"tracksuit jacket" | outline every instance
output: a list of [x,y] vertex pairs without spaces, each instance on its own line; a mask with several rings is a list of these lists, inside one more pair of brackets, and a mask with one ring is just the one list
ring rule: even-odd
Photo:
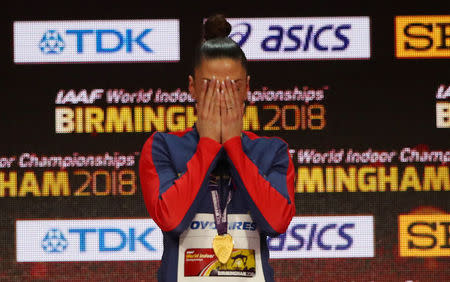
[[228,207],[228,214],[250,214],[260,234],[260,248],[264,276],[266,281],[273,281],[273,271],[268,262],[269,258],[266,236],[276,236],[285,232],[295,212],[294,193],[294,180],[295,174],[287,143],[279,138],[260,137],[253,133],[245,131],[239,136],[234,137],[221,144],[212,139],[205,137],[200,138],[195,126],[184,131],[167,133],[155,132],[145,143],[142,150],[139,167],[140,178],[143,195],[148,212],[163,232],[163,242],[164,248],[161,265],[158,274],[158,281],[177,281],[178,249],[180,234],[188,227],[196,213],[213,213],[211,194],[208,188],[209,178],[214,169],[226,160],[234,185],[233,197]]

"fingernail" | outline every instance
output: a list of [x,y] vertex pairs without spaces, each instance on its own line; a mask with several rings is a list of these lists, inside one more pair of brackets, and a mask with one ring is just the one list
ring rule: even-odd
[[225,85],[225,81],[223,81],[221,82],[224,87]]
[[226,76],[226,80],[230,80],[229,76]]
[[223,88],[221,91],[222,95],[224,92]]
[[235,84],[235,80],[231,80],[232,84]]

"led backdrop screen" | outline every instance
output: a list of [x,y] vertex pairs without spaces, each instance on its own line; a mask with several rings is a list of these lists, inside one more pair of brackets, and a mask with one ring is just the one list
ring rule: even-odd
[[216,6],[186,12],[179,8],[153,7],[148,3],[141,6],[112,7],[111,15],[99,7],[88,10],[75,5],[66,8],[50,5],[13,6],[0,23],[5,39],[2,43],[2,92],[0,170],[0,278],[8,280],[55,280],[68,279],[105,280],[118,279],[155,281],[162,252],[162,234],[146,211],[139,182],[138,165],[142,146],[154,131],[178,131],[193,126],[196,120],[195,103],[187,88],[187,76],[192,72],[193,52],[200,39],[203,18],[214,12],[224,12],[232,26],[230,37],[241,46],[249,61],[250,89],[244,117],[244,129],[265,136],[278,136],[288,142],[296,173],[295,193],[296,214],[285,234],[267,240],[276,281],[449,281],[450,231],[449,201],[450,123],[450,16],[437,9],[363,9],[299,4],[258,12],[249,4],[241,10]]

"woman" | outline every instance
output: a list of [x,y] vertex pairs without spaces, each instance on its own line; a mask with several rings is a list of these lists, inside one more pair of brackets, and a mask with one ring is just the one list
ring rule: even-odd
[[182,281],[195,276],[225,276],[213,280],[273,281],[273,272],[268,263],[269,255],[265,236],[276,236],[285,232],[295,212],[294,195],[294,168],[285,142],[278,138],[263,138],[242,130],[245,99],[249,90],[249,80],[246,57],[238,45],[228,37],[231,27],[222,15],[208,17],[204,27],[204,40],[196,51],[193,77],[189,75],[189,90],[196,102],[198,120],[195,126],[182,132],[168,133],[155,132],[146,142],[142,151],[140,163],[140,175],[142,191],[148,212],[164,233],[164,251],[158,277],[159,281]]

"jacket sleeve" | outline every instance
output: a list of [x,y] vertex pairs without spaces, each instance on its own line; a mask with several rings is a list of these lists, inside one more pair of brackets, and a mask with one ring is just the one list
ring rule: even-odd
[[[224,147],[230,160],[232,169],[232,175],[238,189],[242,189],[247,198],[251,215],[256,222],[262,232],[270,236],[276,236],[280,234],[285,233],[292,218],[295,214],[294,189],[294,183],[295,173],[291,157],[289,153],[287,144],[283,141],[277,142],[271,142],[270,146],[266,149],[258,148],[258,152],[262,152],[273,149],[275,154],[271,164],[262,172],[263,163],[258,163],[264,158],[249,158],[249,152],[244,151],[242,143],[242,137],[236,136],[225,142]],[[251,145],[248,150],[252,150]],[[255,146],[261,146],[256,143]]]
[[182,175],[178,175],[167,149],[167,145],[161,133],[156,132],[147,140],[142,150],[139,167],[139,173],[142,191],[147,210],[153,219],[163,231],[178,234],[185,230],[195,214],[195,208],[198,204],[199,199],[207,192],[208,178],[217,161],[222,145],[214,140],[206,137],[200,138],[195,152],[187,163],[187,169]]

